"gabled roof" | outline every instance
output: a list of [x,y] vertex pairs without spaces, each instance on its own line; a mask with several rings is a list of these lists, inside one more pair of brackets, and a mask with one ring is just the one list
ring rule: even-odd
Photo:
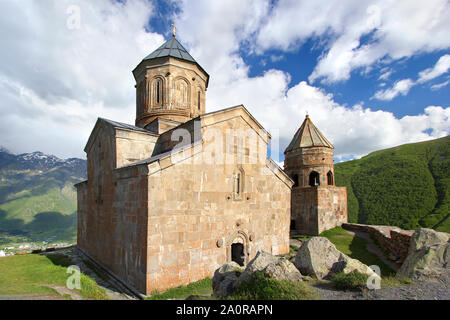
[[124,123],[118,122],[111,120],[99,117],[97,120],[85,146],[84,151],[87,152],[96,136],[102,123],[105,123],[114,128],[118,128],[133,131],[135,131],[158,137],[159,135],[151,131],[138,127]]
[[155,134],[154,132],[135,126],[124,123],[118,122],[111,120],[103,118],[98,118],[101,120],[113,126],[114,127],[119,128],[126,129],[130,130],[143,132],[151,134]]
[[285,153],[293,150],[298,148],[317,147],[326,147],[334,149],[334,147],[317,128],[310,119],[307,114],[303,123],[299,129],[294,136],[288,147],[286,148]]
[[142,60],[147,60],[156,58],[165,57],[169,56],[188,61],[192,62],[197,63],[195,60],[187,51],[178,41],[174,36],[149,55]]

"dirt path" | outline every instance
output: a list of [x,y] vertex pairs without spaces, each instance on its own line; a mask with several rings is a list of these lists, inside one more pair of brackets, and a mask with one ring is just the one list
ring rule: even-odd
[[319,292],[323,300],[450,300],[450,276],[444,276],[437,279],[430,279],[423,282],[419,282],[397,286],[388,287],[377,290],[365,290],[361,292],[340,291],[333,289],[330,283],[323,283],[312,286]]
[[47,285],[47,287],[51,288],[58,292],[61,296],[68,295],[70,296],[72,300],[83,300],[83,299],[79,293],[73,290],[68,289],[67,287],[61,286],[51,285]]
[[56,295],[48,294],[46,295],[0,295],[0,300],[64,300],[64,298],[55,294]]

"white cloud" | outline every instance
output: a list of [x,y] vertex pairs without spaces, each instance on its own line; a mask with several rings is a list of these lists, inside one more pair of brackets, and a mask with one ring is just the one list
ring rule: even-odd
[[[302,122],[307,109],[312,120],[323,133],[334,144],[337,157],[359,157],[372,151],[405,143],[419,141],[446,136],[450,129],[450,107],[445,108],[432,106],[425,108],[424,114],[413,116],[408,116],[398,119],[392,113],[380,110],[376,111],[357,105],[350,107],[343,106],[333,101],[333,96],[316,87],[309,85],[303,81],[286,92],[287,98],[285,102],[279,101],[283,118],[279,125],[281,138],[289,141]],[[270,120],[264,120],[263,124],[270,125]],[[432,130],[431,134],[424,133],[428,129]]]
[[[280,147],[285,147],[301,124],[307,111],[316,125],[335,144],[337,157],[358,157],[371,151],[403,143],[429,139],[449,134],[449,107],[427,107],[423,114],[399,119],[389,112],[366,108],[361,105],[347,106],[336,103],[331,95],[319,88],[302,81],[289,88],[291,80],[289,73],[278,70],[269,70],[257,77],[249,77],[249,67],[239,54],[239,49],[258,50],[278,46],[288,49],[309,35],[334,34],[335,44],[342,46],[343,51],[330,49],[322,58],[324,67],[328,62],[326,57],[333,51],[339,55],[335,70],[330,70],[330,77],[341,79],[341,70],[350,73],[353,68],[352,61],[368,67],[373,48],[367,46],[367,56],[358,44],[359,36],[379,23],[376,9],[366,11],[367,4],[353,3],[353,10],[341,3],[301,2],[309,11],[299,13],[296,2],[276,2],[291,7],[292,17],[276,12],[271,15],[269,1],[210,1],[180,2],[180,13],[172,18],[178,26],[177,37],[212,77],[207,93],[207,110],[211,111],[243,103],[261,124],[269,130],[274,138],[280,136]],[[97,116],[133,123],[135,114],[135,88],[131,71],[140,60],[163,42],[162,35],[145,31],[148,21],[152,16],[152,7],[145,1],[128,1],[124,3],[80,0],[76,2],[81,8],[81,30],[66,29],[67,6],[75,1],[58,1],[56,5],[35,4],[32,0],[26,3],[0,2],[0,34],[3,40],[0,55],[0,143],[13,151],[22,152],[36,150],[53,153],[61,157],[80,156]],[[370,17],[359,27],[353,19],[359,14]],[[258,38],[262,45],[256,48],[252,38]],[[349,48],[354,48],[355,52],[346,57]],[[283,37],[277,38],[270,37],[283,32]]]
[[[317,65],[308,80],[313,82],[319,79],[328,82],[343,81],[349,79],[351,72],[358,68],[364,68],[387,59],[396,60],[411,56],[419,52],[428,52],[447,48],[450,44],[450,38],[447,33],[450,28],[450,7],[447,0],[435,0],[425,1],[419,0],[397,1],[388,0],[370,1],[343,1],[317,0],[315,1],[279,1],[265,21],[264,25],[258,32],[254,42],[257,52],[261,53],[269,49],[291,50],[296,48],[309,38],[315,37],[321,40],[326,50],[319,60]],[[361,44],[363,37],[367,37],[371,40]]]
[[380,75],[378,79],[381,80],[388,80],[393,71],[394,70],[389,69],[391,70],[388,70],[384,72]]
[[[438,77],[447,72],[450,68],[450,55],[446,54],[441,57],[432,68],[428,68],[418,73],[418,81],[414,81],[410,79],[405,79],[397,81],[392,88],[384,90],[380,90],[375,93],[374,98],[381,100],[391,100],[399,95],[405,96],[413,86],[429,81]],[[431,90],[437,90],[447,85],[448,81],[442,83],[431,86]],[[384,76],[384,73],[380,78]]]
[[[39,149],[46,152],[53,152],[61,156],[83,156],[83,148],[89,133],[97,117],[114,117],[132,123],[134,119],[134,81],[131,71],[142,58],[163,42],[162,35],[144,31],[152,14],[152,6],[146,1],[130,1],[122,3],[105,0],[97,1],[79,0],[39,1],[25,0],[20,2],[8,1],[0,1],[0,36],[2,40],[2,49],[0,55],[0,127],[7,128],[9,134],[3,135],[0,144],[6,145],[13,151],[22,152]],[[74,5],[80,9],[80,29],[68,29],[67,22],[71,16],[67,9]]]
[[384,90],[380,90],[375,93],[374,97],[380,100],[391,100],[396,97],[396,96],[401,95],[405,96],[409,91],[411,87],[415,84],[413,80],[409,79],[402,79],[404,80],[397,81],[392,88],[391,88]]
[[433,85],[431,86],[431,90],[438,90],[446,86],[450,83],[450,80],[447,80],[447,81]]
[[426,82],[438,77],[442,75],[443,74],[447,73],[450,68],[450,54],[446,54],[441,57],[440,58],[433,68],[429,68],[419,72],[419,78],[417,82],[420,83]]

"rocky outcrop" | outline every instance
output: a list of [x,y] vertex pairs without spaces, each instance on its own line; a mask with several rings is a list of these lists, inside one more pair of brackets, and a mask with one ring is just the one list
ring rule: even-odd
[[441,232],[437,232],[431,229],[427,229],[423,228],[415,231],[412,237],[407,257],[396,275],[397,278],[403,278],[408,277],[414,280],[424,280],[431,277],[438,277],[442,275],[450,275],[450,241],[448,233]]
[[268,253],[263,251],[258,251],[254,259],[251,260],[244,271],[241,275],[238,280],[238,285],[249,281],[255,272],[264,272],[268,276],[277,280],[302,281],[302,276],[299,270],[295,266],[295,265],[288,260],[282,257],[276,257]]
[[219,297],[224,297],[230,294],[234,291],[236,282],[244,269],[244,268],[235,262],[230,262],[225,264],[215,271],[212,281],[212,285],[214,294]]
[[302,281],[302,276],[300,272],[291,262],[284,258],[275,256],[263,251],[259,251],[254,258],[248,264],[245,270],[236,263],[232,262],[225,264],[215,271],[213,279],[213,290],[215,295],[219,297],[224,297],[229,295],[237,288],[244,283],[248,282],[256,272],[263,272],[268,276],[277,280]]
[[329,278],[333,275],[342,271],[348,273],[356,270],[362,273],[370,276],[376,274],[366,265],[355,259],[349,257],[336,249],[335,245],[326,238],[324,237],[314,237],[304,242],[297,252],[294,264],[299,269],[302,274],[312,276],[318,279],[325,279]]

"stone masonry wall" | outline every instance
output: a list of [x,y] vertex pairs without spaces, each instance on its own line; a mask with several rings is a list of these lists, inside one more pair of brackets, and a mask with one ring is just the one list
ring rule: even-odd
[[415,232],[412,230],[403,230],[397,227],[393,226],[375,226],[371,225],[355,224],[346,223],[341,226],[345,229],[353,231],[358,231],[367,233],[374,239],[378,242],[379,246],[390,254],[390,258],[395,261],[397,264],[401,265],[405,259],[408,253],[409,245],[412,235]]
[[[79,201],[83,203],[78,210],[79,223],[77,244],[87,254],[121,279],[141,291],[145,291],[146,259],[146,228],[147,224],[146,201],[147,175],[138,174],[137,169],[133,167],[124,169],[127,175],[115,176],[116,159],[120,164],[124,160],[119,157],[129,157],[129,152],[118,153],[116,158],[116,129],[106,124],[102,124],[90,147],[87,151],[88,165],[88,181],[78,188]],[[142,197],[144,197],[144,207],[138,205]],[[128,135],[128,141],[135,135]]]
[[320,187],[298,187],[292,189],[291,208],[291,220],[295,220],[295,230],[301,234],[308,235],[317,235],[326,230],[339,226],[343,223],[347,222],[347,199],[346,188],[342,187],[326,186]]
[[320,176],[320,185],[324,186],[328,185],[327,180],[327,173],[331,170],[334,180],[333,149],[325,147],[310,147],[306,148],[299,148],[285,154],[285,172],[292,178],[294,174],[298,174],[299,178],[299,186],[309,186],[309,176],[312,171],[318,172]]
[[[175,165],[168,159],[149,165],[148,200],[149,219],[148,228],[148,246],[147,293],[157,290],[162,290],[196,281],[212,275],[217,268],[224,263],[231,260],[231,243],[236,242],[244,243],[247,263],[260,249],[273,254],[286,254],[289,250],[290,186],[290,180],[280,178],[269,169],[266,163],[248,164],[205,164],[204,157],[214,157],[215,146],[206,142],[202,146],[202,152]],[[238,117],[221,123],[214,127],[219,130],[235,128],[245,125],[242,119]],[[233,189],[234,179],[237,170],[243,173],[243,189],[240,195],[236,196]],[[223,146],[227,152],[242,152],[235,148]],[[245,156],[247,160],[255,155],[250,153]]]
[[77,194],[77,240],[79,244],[86,245],[87,218],[88,212],[88,196],[87,198],[88,190],[88,185],[87,181],[81,182],[83,183],[76,184]]
[[117,160],[116,161],[115,167],[120,167],[128,165],[135,162],[149,158],[152,156],[158,137],[156,134],[147,133],[127,130],[119,129],[115,129],[116,148],[116,152],[115,156]]
[[291,208],[291,220],[295,220],[295,228],[300,234],[309,235],[318,235],[318,221],[317,202],[318,204],[317,195],[317,188],[309,187],[292,187]]
[[[136,125],[142,127],[158,117],[184,122],[197,116],[205,113],[206,86],[207,76],[196,64],[171,57],[165,57],[157,59],[144,61],[135,69],[137,105]],[[154,81],[161,78],[163,87],[162,91],[161,104],[155,105],[155,99]],[[187,101],[183,101],[183,92],[179,91],[179,87],[181,82],[186,85],[186,90],[185,97]],[[198,92],[200,92],[200,110],[198,107]]]
[[338,226],[340,226],[348,221],[347,208],[347,193],[345,187],[340,187],[329,186],[325,187],[317,187],[318,211],[318,234],[326,230],[328,230]]

